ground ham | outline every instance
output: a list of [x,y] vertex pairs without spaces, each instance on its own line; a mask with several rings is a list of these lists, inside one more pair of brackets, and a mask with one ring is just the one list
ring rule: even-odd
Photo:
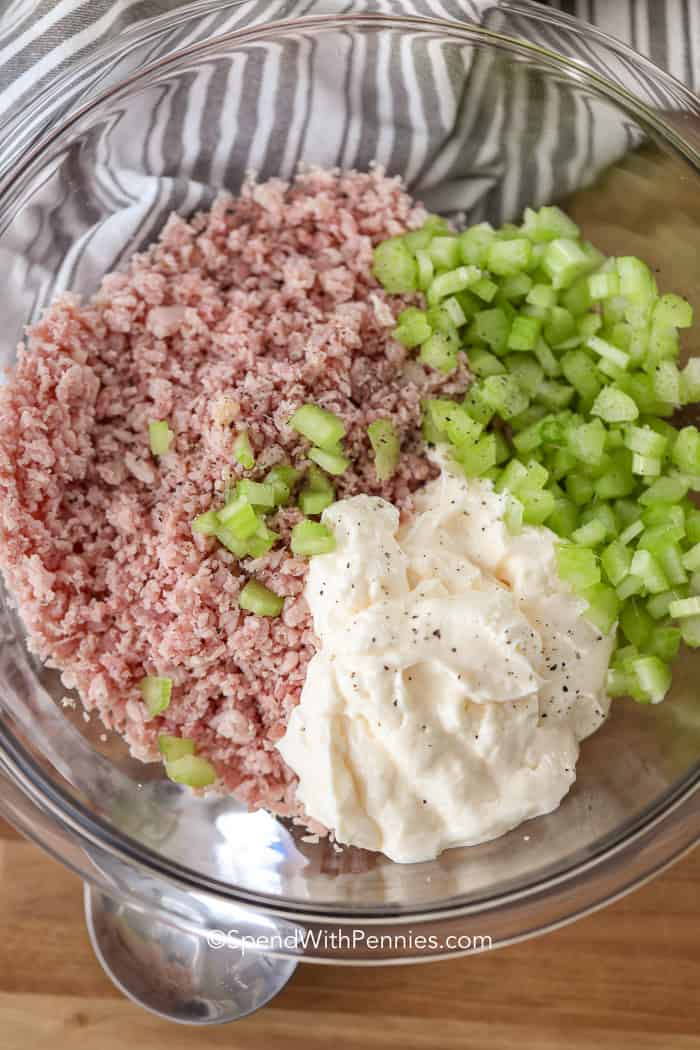
[[[0,566],[25,623],[33,652],[63,673],[63,682],[144,760],[156,758],[159,733],[195,738],[199,754],[214,762],[223,787],[251,806],[299,817],[294,777],[274,748],[298,699],[315,641],[303,593],[306,563],[290,555],[287,540],[299,512],[286,508],[269,522],[283,539],[265,558],[240,563],[214,540],[191,534],[191,519],[221,502],[226,486],[243,472],[232,463],[231,447],[237,431],[246,427],[258,462],[249,476],[258,477],[275,462],[304,463],[306,444],[286,423],[299,404],[312,401],[342,416],[353,466],[336,484],[339,496],[371,491],[407,508],[412,492],[434,473],[419,440],[420,398],[467,389],[465,362],[448,378],[415,364],[390,334],[402,301],[387,297],[371,276],[372,246],[421,223],[425,214],[403,191],[399,182],[379,172],[342,174],[311,170],[291,184],[249,181],[238,200],[222,194],[209,212],[187,220],[174,214],[151,250],[133,258],[126,272],[108,275],[89,304],[63,294],[28,333],[15,370],[0,392]],[[377,417],[392,419],[402,434],[402,454],[397,475],[382,485],[375,478],[365,428]],[[281,617],[269,620],[239,611],[236,596],[251,574],[287,598]],[[137,685],[144,674],[173,678],[172,702],[163,716],[149,719]],[[153,419],[167,419],[176,436],[169,453],[156,461],[149,453],[147,427]]]

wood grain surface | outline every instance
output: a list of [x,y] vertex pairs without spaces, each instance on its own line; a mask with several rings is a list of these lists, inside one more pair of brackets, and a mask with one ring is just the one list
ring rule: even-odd
[[239,1050],[327,1050],[335,1044],[346,1050],[463,1050],[700,1050],[700,850],[690,855],[658,879],[593,916],[541,938],[475,957],[409,967],[355,968],[301,965],[287,988],[266,1009],[235,1025],[195,1030],[169,1024],[151,1016],[121,997],[94,960],[83,923],[80,880],[0,822],[0,1049],[7,1050],[189,1050],[193,1048]]

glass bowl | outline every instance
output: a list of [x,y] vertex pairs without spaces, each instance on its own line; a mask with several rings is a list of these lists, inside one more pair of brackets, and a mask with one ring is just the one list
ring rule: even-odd
[[[247,170],[289,177],[299,163],[366,168],[374,161],[405,177],[408,188],[430,208],[469,221],[518,219],[524,206],[561,201],[596,244],[611,254],[640,254],[655,267],[660,286],[688,296],[700,314],[700,104],[694,95],[651,63],[590,27],[528,2],[443,5],[444,17],[434,17],[430,5],[384,3],[348,14],[327,0],[308,5],[203,2],[142,24],[56,77],[55,83],[0,128],[0,256],[5,282],[0,360],[10,366],[24,328],[61,289],[90,295],[101,278],[154,238],[172,209],[187,215],[210,202],[218,186],[238,191]],[[0,615],[0,808],[20,829],[80,874],[114,917],[129,909],[147,925],[132,935],[132,969],[155,964],[133,946],[159,940],[145,932],[157,922],[189,936],[190,1021],[224,1018],[194,986],[223,930],[233,948],[249,933],[266,957],[372,963],[436,958],[512,941],[567,921],[621,894],[668,864],[700,838],[700,711],[697,694],[700,654],[684,652],[668,700],[655,708],[617,699],[607,725],[583,745],[576,784],[557,811],[480,847],[450,850],[429,864],[397,865],[380,855],[305,841],[304,832],[224,798],[196,799],[129,755],[121,741],[58,702],[67,690],[28,653],[17,617],[3,594]]]

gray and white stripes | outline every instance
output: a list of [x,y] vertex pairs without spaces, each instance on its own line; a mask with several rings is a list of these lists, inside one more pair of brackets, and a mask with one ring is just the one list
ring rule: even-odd
[[[0,257],[16,296],[17,315],[34,316],[48,295],[66,287],[89,293],[104,272],[154,237],[170,210],[192,212],[222,186],[237,190],[249,167],[266,176],[291,174],[298,162],[366,168],[374,159],[405,177],[409,187],[433,209],[501,220],[517,216],[525,205],[558,198],[590,180],[598,170],[640,140],[639,130],[594,93],[560,81],[543,69],[505,61],[496,49],[475,48],[435,32],[412,30],[352,33],[342,27],[321,31],[317,25],[291,39],[280,36],[240,44],[235,52],[212,45],[194,61],[152,75],[139,92],[114,98],[66,150],[33,196],[32,205],[6,230],[0,244]],[[12,141],[18,152],[36,135],[49,115],[56,118],[99,86],[115,83],[162,55],[237,28],[309,13],[406,12],[401,0],[258,0],[215,4],[201,0],[198,20],[183,20],[183,6],[170,0],[37,0],[29,14],[24,0],[7,5],[0,20],[0,120],[13,122]],[[700,0],[578,1],[558,6],[595,19],[696,84],[700,84]],[[571,29],[517,14],[517,5],[486,0],[411,0],[410,13],[483,23],[606,69],[656,107],[674,109],[673,92],[661,96],[651,77],[640,78],[625,58],[582,40]],[[33,91],[50,86],[42,107],[15,117]],[[144,40],[136,38],[144,19],[160,15],[159,32]],[[14,156],[0,126],[0,164]],[[665,10],[669,16],[662,34],[653,30]]]

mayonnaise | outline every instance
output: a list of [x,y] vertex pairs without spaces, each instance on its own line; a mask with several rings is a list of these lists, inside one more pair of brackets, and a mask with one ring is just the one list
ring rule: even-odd
[[325,510],[323,520],[336,533],[336,551],[311,559],[305,592],[321,647],[309,666],[301,698],[277,747],[299,778],[297,794],[308,815],[333,830],[339,842],[381,851],[397,862],[430,860],[450,846],[474,844],[495,838],[527,819],[555,809],[574,781],[579,741],[599,727],[608,712],[605,681],[614,635],[604,636],[581,615],[585,606],[557,576],[554,533],[543,527],[526,527],[520,535],[511,537],[502,520],[506,500],[486,481],[468,481],[446,470],[416,498],[416,515],[401,528],[397,509],[382,499],[363,495],[340,501]]

